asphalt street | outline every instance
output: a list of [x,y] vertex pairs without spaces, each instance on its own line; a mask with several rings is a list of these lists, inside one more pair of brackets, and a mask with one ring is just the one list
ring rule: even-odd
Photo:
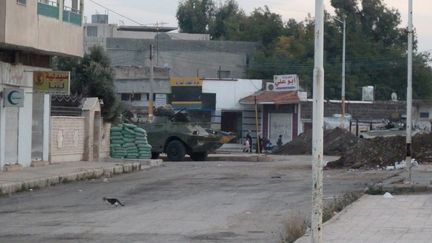
[[[281,238],[282,226],[293,215],[309,215],[311,204],[311,167],[310,156],[291,156],[279,157],[275,156],[272,161],[262,162],[237,162],[221,161],[165,163],[165,166],[146,171],[110,178],[70,183],[0,198],[0,242],[237,242],[279,242]],[[329,200],[346,192],[361,191],[369,184],[389,176],[389,171],[364,171],[326,170],[324,175],[325,185],[325,199]],[[104,202],[103,197],[117,197],[125,206],[114,207]]]

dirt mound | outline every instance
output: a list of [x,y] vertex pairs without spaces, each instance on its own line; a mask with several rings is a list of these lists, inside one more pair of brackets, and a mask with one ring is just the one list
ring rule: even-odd
[[[340,159],[328,164],[328,167],[347,167],[356,169],[357,168],[382,168],[390,165],[394,165],[394,163],[405,159],[406,153],[406,141],[405,137],[399,136],[394,137],[378,137],[371,139],[360,140],[356,145],[344,153]],[[420,134],[413,137],[413,158],[420,162],[428,162],[432,161],[432,134]]]
[[[358,142],[358,138],[357,138],[347,130],[339,128],[324,131],[324,155],[340,155],[351,148]],[[273,153],[281,155],[297,155],[312,154],[312,130],[301,134],[291,142],[284,145]]]

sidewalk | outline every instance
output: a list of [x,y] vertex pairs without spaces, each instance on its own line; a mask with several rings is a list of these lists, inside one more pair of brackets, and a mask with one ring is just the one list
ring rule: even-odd
[[[372,242],[389,243],[414,243],[427,243],[431,242],[432,236],[432,195],[397,195],[393,198],[387,199],[380,195],[374,196],[366,195],[345,209],[325,224],[323,228],[323,242],[342,243]],[[307,243],[311,242],[309,234],[296,241],[296,243]]]
[[19,171],[11,172],[0,172],[0,194],[8,194],[27,190],[40,188],[62,183],[87,179],[91,179],[103,177],[110,177],[114,175],[149,169],[153,167],[159,166],[162,164],[162,160],[154,160],[132,161],[112,160],[109,162],[69,162],[38,167],[31,167],[25,168]]
[[[428,164],[424,164],[413,168],[412,173],[412,184],[406,183],[408,176],[408,172],[406,169],[400,170],[398,175],[390,178],[374,186],[373,190],[382,194],[376,196],[366,195],[355,202],[333,218],[324,224],[323,231],[323,242],[347,243],[362,242],[399,243],[424,242],[431,242],[432,236],[432,194],[419,194],[403,195],[404,193],[421,192],[421,193],[432,192],[431,180],[432,178],[432,165]],[[304,236],[295,242],[297,243],[307,243],[311,242],[309,233]],[[385,192],[389,192],[393,193],[393,198],[385,198],[381,195]]]

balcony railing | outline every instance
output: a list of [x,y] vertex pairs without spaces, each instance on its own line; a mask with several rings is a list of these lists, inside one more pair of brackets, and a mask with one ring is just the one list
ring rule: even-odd
[[38,1],[37,10],[38,15],[41,15],[53,18],[59,19],[59,9],[56,2],[48,1],[44,2]]
[[81,26],[82,24],[82,16],[79,12],[78,10],[73,9],[69,8],[65,8],[65,9],[63,12],[63,21],[65,22],[69,22],[69,23]]
[[[39,16],[40,15],[58,19],[60,18],[59,9],[57,2],[51,1],[38,0],[38,7],[37,11]],[[74,9],[67,7],[65,7],[63,11],[63,22],[67,22],[76,25],[81,26],[82,24],[82,15],[81,15],[79,10]]]

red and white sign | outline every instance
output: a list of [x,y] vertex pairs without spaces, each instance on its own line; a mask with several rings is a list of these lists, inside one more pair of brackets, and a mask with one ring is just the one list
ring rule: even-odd
[[297,91],[299,86],[299,80],[298,76],[294,74],[295,75],[274,75],[274,80],[275,90],[286,91]]

